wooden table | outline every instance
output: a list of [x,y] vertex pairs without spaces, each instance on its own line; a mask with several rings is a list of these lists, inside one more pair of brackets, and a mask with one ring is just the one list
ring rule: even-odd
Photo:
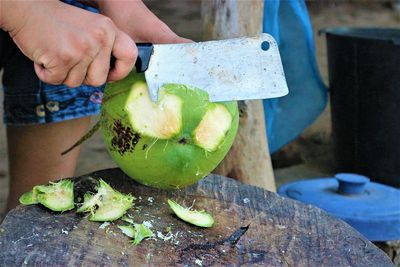
[[[161,266],[172,265],[202,266],[215,265],[303,266],[392,266],[390,259],[381,251],[352,228],[343,222],[314,207],[280,197],[273,193],[220,176],[211,175],[191,187],[182,190],[168,191],[154,189],[139,185],[127,177],[118,169],[111,169],[76,178],[76,192],[79,193],[96,178],[101,177],[117,189],[126,193],[130,192],[137,197],[135,208],[129,211],[137,222],[149,221],[153,226],[153,231],[162,233],[165,228],[171,227],[174,238],[165,241],[159,238],[145,240],[137,246],[130,245],[128,237],[124,236],[113,223],[104,229],[99,229],[100,223],[89,222],[85,216],[77,215],[74,211],[63,213],[53,213],[38,206],[18,207],[9,213],[0,227],[0,266],[28,265],[33,266],[75,266],[79,265],[92,266],[128,266],[145,264]],[[175,199],[180,203],[184,202],[189,206],[195,200],[195,208],[205,209],[213,214],[216,222],[212,228],[204,229],[193,226],[181,221],[171,213],[166,203],[167,198]]]

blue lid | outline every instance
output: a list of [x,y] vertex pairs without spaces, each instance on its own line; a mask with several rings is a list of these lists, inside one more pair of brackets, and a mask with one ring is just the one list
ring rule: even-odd
[[324,178],[300,181],[283,185],[278,189],[278,193],[283,196],[316,206],[345,221],[359,231],[371,241],[379,241],[400,240],[400,190],[392,187],[372,182],[366,177],[361,175],[346,173],[341,173],[332,178]]

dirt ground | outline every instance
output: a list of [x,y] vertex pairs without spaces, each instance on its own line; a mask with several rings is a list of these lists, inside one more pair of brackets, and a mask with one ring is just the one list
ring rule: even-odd
[[[326,111],[295,141],[288,145],[280,152],[274,155],[274,163],[276,167],[283,167],[276,170],[277,184],[293,179],[317,176],[323,173],[330,173],[331,169],[329,163],[331,156],[330,132],[331,134],[329,108],[328,106]],[[325,27],[342,26],[368,26],[399,27],[400,23],[398,13],[382,3],[366,1],[362,5],[351,4],[340,1],[339,3],[321,4],[313,2],[309,9],[314,30],[318,61],[323,78],[327,81],[327,66],[325,42],[324,37],[317,34],[318,30]],[[201,30],[200,1],[176,0],[163,1],[152,0],[147,2],[151,9],[180,35],[196,40],[201,40]],[[108,155],[102,143],[101,137],[97,134],[84,144],[77,171],[77,175],[115,166]],[[7,152],[6,147],[5,128],[4,124],[0,123],[0,214],[3,209],[8,190]],[[2,102],[2,93],[0,93],[0,103]],[[3,108],[0,104],[0,114]]]

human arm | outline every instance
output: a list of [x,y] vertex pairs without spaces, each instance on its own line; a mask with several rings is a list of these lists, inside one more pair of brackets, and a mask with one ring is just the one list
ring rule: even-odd
[[163,22],[152,13],[141,0],[91,0],[91,2],[97,6],[102,14],[112,19],[117,26],[119,28],[126,33],[136,42],[167,43],[176,43],[191,42],[191,40],[180,37],[175,33]]

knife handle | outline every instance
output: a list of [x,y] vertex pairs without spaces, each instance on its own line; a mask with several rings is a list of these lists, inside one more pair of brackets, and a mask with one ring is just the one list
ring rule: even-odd
[[136,45],[138,49],[138,56],[135,64],[136,70],[138,73],[145,72],[147,69],[149,64],[150,58],[153,52],[153,44],[149,43],[137,43]]
[[[145,72],[147,69],[149,64],[150,58],[153,52],[153,44],[149,43],[137,43],[136,45],[138,49],[138,56],[136,60],[135,66],[136,68],[136,72],[139,73]],[[110,69],[113,69],[115,66],[115,57],[111,57],[110,65]]]

